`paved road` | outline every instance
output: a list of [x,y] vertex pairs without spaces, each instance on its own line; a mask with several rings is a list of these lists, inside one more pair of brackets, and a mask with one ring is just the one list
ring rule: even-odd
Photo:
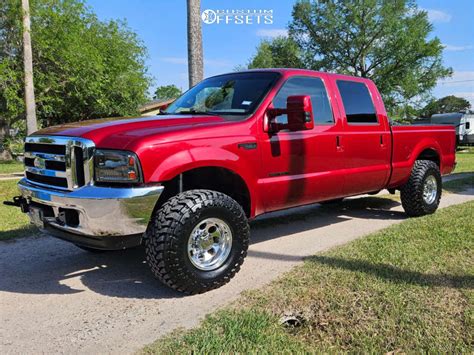
[[[144,261],[141,249],[101,254],[89,254],[67,243],[48,237],[30,238],[0,243],[0,352],[8,353],[130,353],[177,327],[188,327],[196,325],[203,316],[235,299],[242,290],[258,287],[277,277],[307,256],[334,246],[339,245],[403,220],[405,216],[397,202],[379,197],[367,197],[347,200],[340,208],[315,205],[272,214],[252,222],[252,244],[247,258],[240,273],[227,285],[220,289],[201,295],[185,297],[162,286],[153,279]],[[449,194],[442,197],[442,207],[474,199],[474,188],[462,194]]]
[[0,174],[0,181],[11,180],[17,180],[21,179],[24,175],[24,173],[13,173],[9,174]]

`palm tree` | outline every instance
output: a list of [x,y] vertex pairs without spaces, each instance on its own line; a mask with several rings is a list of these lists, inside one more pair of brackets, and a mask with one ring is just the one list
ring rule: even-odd
[[187,28],[188,50],[188,65],[189,87],[193,87],[203,79],[203,56],[202,35],[200,11],[200,0],[187,0]]
[[29,0],[22,0],[23,24],[23,48],[24,70],[25,94],[26,117],[27,123],[27,134],[31,134],[37,131],[37,125],[35,104],[35,100],[33,80],[32,52],[30,32],[31,28],[30,21]]

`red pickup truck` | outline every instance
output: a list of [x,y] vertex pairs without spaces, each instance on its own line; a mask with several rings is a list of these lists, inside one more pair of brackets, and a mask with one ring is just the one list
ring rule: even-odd
[[383,189],[400,190],[402,205],[409,216],[419,216],[432,213],[437,209],[441,195],[441,175],[450,173],[455,165],[455,129],[448,126],[397,126],[388,120],[382,99],[373,81],[361,78],[296,69],[270,69],[231,73],[206,79],[182,95],[161,116],[87,121],[42,129],[25,139],[25,176],[19,183],[21,194],[14,200],[36,225],[53,235],[71,242],[89,251],[121,249],[144,244],[147,261],[154,275],[168,286],[186,293],[201,293],[218,287],[229,281],[239,269],[246,255],[249,242],[249,220],[264,213],[307,204],[340,200],[344,197],[377,192]]

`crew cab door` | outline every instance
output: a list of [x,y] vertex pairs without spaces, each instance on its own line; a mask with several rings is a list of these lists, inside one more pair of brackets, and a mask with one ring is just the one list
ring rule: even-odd
[[[316,73],[310,76],[292,76],[283,83],[274,98],[270,107],[277,108],[285,108],[287,97],[295,95],[310,95],[312,104],[314,120],[314,128],[309,130],[294,131],[282,130],[273,133],[263,132],[260,138],[262,161],[262,178],[260,182],[261,191],[266,211],[270,211],[310,203],[341,196],[343,192],[343,162],[340,158],[342,153],[336,144],[337,136],[341,134],[342,126],[338,111],[333,111],[329,98],[326,81],[328,77],[322,73]],[[277,123],[287,123],[287,115],[277,116]]]
[[390,129],[381,98],[374,84],[362,79],[344,77],[340,79],[336,76],[335,84],[339,98],[338,103],[343,118],[343,128],[344,132],[341,136],[340,141],[341,147],[344,151],[344,157],[346,172],[344,184],[344,196],[353,195],[381,190],[385,187],[389,178],[391,167],[391,134]]

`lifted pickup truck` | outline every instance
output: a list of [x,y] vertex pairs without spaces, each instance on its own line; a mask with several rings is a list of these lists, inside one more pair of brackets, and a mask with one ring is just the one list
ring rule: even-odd
[[229,281],[238,271],[246,255],[249,242],[249,220],[263,213],[318,202],[337,201],[348,196],[377,192],[383,189],[400,190],[402,204],[408,216],[419,216],[432,213],[437,209],[441,195],[441,175],[450,173],[455,165],[455,129],[448,126],[394,126],[388,120],[382,99],[374,83],[368,79],[296,69],[267,69],[225,74],[206,79],[182,95],[159,116],[142,118],[96,120],[45,128],[25,139],[25,176],[18,184],[21,194],[14,200],[37,226],[53,235],[71,242],[88,251],[123,249],[144,244],[147,261],[154,275],[166,285],[185,293],[200,293],[219,287]]

